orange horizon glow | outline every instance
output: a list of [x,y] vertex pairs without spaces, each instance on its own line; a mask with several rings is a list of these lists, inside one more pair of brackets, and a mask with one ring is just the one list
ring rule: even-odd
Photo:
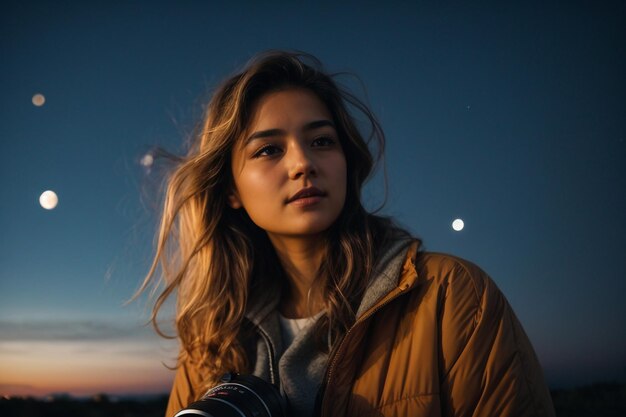
[[31,397],[42,398],[54,395],[68,395],[74,397],[90,397],[99,394],[105,394],[114,396],[137,395],[151,395],[168,394],[171,387],[173,376],[172,374],[172,378],[166,378],[162,381],[143,381],[139,384],[126,383],[109,385],[101,384],[95,381],[91,383],[82,381],[79,385],[26,385],[15,384],[0,380],[0,397]]
[[166,367],[175,365],[175,350],[165,348],[156,344],[142,342],[98,341],[84,341],[72,342],[66,341],[44,342],[0,342],[0,396],[26,396],[43,397],[53,394],[64,394],[81,397],[105,393],[111,395],[134,395],[168,393],[171,387],[174,372]]

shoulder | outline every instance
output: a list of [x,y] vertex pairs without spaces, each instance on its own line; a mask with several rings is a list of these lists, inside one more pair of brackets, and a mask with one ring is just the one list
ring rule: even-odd
[[422,293],[432,317],[436,322],[432,326],[437,328],[440,373],[443,403],[452,415],[512,415],[521,416],[540,415],[553,416],[551,401],[542,373],[540,365],[528,337],[505,297],[485,271],[473,263],[454,256],[435,253],[421,253],[415,259],[415,266],[418,278],[414,288],[417,294]]
[[417,276],[416,283],[429,286],[431,290],[437,290],[448,301],[453,301],[460,296],[469,303],[478,308],[486,296],[493,297],[500,297],[501,293],[493,281],[486,272],[474,263],[459,257],[443,253],[419,252],[414,259],[414,264]]
[[[501,329],[503,321],[509,322],[513,313],[506,299],[485,271],[472,262],[455,256],[438,253],[420,253],[415,260],[416,271],[418,276],[415,289],[425,295],[433,317],[436,317],[441,346],[443,367],[449,371],[464,351],[466,355],[475,353],[491,343]],[[468,345],[473,338],[482,341],[474,349],[466,350]]]
[[485,286],[486,282],[490,280],[486,272],[472,262],[456,256],[448,254],[432,252],[419,252],[414,261],[416,270],[420,276],[420,280],[425,279],[431,279],[441,283],[461,283],[473,286],[478,292],[482,292]]
[[417,277],[415,287],[415,292],[421,295],[422,300],[426,299],[428,304],[433,312],[433,316],[437,318],[441,336],[442,347],[449,357],[456,357],[475,332],[478,326],[486,326],[494,330],[505,315],[509,315],[510,307],[506,299],[497,286],[485,271],[475,264],[467,260],[449,254],[421,252],[417,255],[414,261]]

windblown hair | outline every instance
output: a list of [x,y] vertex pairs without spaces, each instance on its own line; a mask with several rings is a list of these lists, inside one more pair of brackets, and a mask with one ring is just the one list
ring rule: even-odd
[[[331,113],[347,163],[347,192],[344,207],[339,217],[325,234],[326,253],[313,289],[323,296],[325,311],[315,330],[321,349],[328,349],[327,339],[337,341],[355,320],[355,312],[371,276],[380,250],[385,247],[395,229],[390,220],[368,213],[361,204],[361,187],[372,171],[375,161],[369,148],[370,142],[375,141],[379,152],[384,150],[384,135],[375,117],[359,99],[336,84],[331,76],[322,71],[318,60],[308,54],[279,51],[269,51],[254,58],[242,71],[224,82],[214,93],[186,156],[177,159],[177,164],[167,179],[167,186],[156,252],[151,268],[139,291],[151,286],[161,289],[152,311],[151,320],[158,333],[162,335],[157,323],[157,314],[170,295],[176,295],[176,327],[181,346],[180,360],[190,361],[201,370],[208,388],[226,371],[251,372],[239,335],[245,324],[245,313],[253,288],[282,288],[276,277],[285,277],[275,252],[265,232],[253,223],[244,210],[230,208],[227,198],[233,187],[231,153],[244,135],[256,103],[265,94],[292,88],[306,89],[317,95]],[[367,140],[361,135],[351,111],[364,115],[371,129]]]

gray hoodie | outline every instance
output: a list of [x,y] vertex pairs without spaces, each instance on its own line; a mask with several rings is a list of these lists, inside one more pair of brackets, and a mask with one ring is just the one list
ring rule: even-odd
[[[283,346],[280,324],[277,310],[279,299],[275,289],[257,295],[250,304],[246,317],[253,324],[256,340],[248,341],[249,358],[257,358],[252,364],[253,374],[279,386],[283,395],[287,398],[292,416],[312,416],[316,397],[323,380],[329,355],[318,350],[314,339],[313,322],[301,330],[289,346]],[[399,277],[411,240],[404,237],[392,242],[384,252],[379,261],[374,276],[366,290],[357,312],[358,317],[385,295],[397,286]]]

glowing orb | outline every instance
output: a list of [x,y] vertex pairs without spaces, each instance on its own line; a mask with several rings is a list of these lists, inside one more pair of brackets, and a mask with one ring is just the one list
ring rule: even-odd
[[455,219],[452,223],[452,227],[455,231],[459,231],[463,230],[464,226],[464,221],[461,219]]
[[58,197],[57,195],[54,191],[48,190],[42,193],[39,198],[39,202],[41,206],[45,209],[50,210],[54,209],[57,206],[58,202]]
[[37,93],[32,98],[32,102],[34,106],[40,107],[44,105],[45,101],[45,97],[43,94]]
[[148,167],[152,166],[152,165],[154,161],[154,157],[149,153],[148,153],[141,158],[140,163],[143,166],[147,168]]

